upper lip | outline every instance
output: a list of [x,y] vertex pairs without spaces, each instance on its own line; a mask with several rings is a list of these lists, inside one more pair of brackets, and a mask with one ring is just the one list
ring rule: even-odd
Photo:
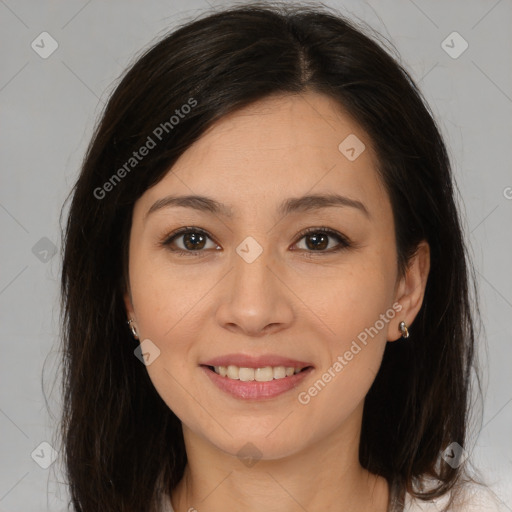
[[268,366],[274,367],[279,366],[299,368],[304,368],[313,365],[310,363],[272,354],[257,356],[252,356],[241,354],[230,354],[216,357],[202,363],[200,364],[207,366],[226,366],[233,365],[238,367],[251,368],[262,368]]

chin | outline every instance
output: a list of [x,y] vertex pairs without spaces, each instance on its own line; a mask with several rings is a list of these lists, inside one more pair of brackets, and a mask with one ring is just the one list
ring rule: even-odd
[[278,434],[273,434],[271,430],[265,428],[250,432],[250,433],[243,429],[237,431],[229,430],[233,437],[226,436],[224,432],[216,439],[211,437],[211,431],[206,439],[220,450],[239,459],[249,467],[254,462],[260,460],[275,460],[285,458],[292,455],[305,448],[308,442],[298,431],[296,436],[287,429]]

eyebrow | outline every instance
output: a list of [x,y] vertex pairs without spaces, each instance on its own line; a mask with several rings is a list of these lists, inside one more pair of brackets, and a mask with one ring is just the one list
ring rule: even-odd
[[[369,220],[371,217],[369,211],[362,202],[337,194],[313,194],[295,198],[290,198],[286,200],[278,207],[277,212],[279,215],[284,216],[298,212],[307,212],[329,207],[350,207],[356,209],[365,215]],[[163,208],[178,207],[185,207],[230,218],[234,216],[232,209],[212,198],[198,195],[174,196],[170,195],[156,201],[149,209],[144,217],[147,218],[150,214]]]

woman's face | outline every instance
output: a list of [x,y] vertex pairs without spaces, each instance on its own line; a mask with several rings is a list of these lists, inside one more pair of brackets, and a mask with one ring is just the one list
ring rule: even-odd
[[[129,273],[131,296],[125,296],[129,315],[134,321],[147,358],[147,371],[158,393],[192,434],[225,452],[236,455],[241,448],[253,445],[262,458],[272,459],[296,453],[322,440],[359,433],[363,402],[379,368],[386,342],[399,338],[398,322],[411,320],[399,304],[402,281],[397,279],[397,257],[391,204],[376,171],[377,161],[367,134],[328,98],[312,92],[298,96],[281,96],[265,100],[223,118],[185,152],[165,177],[135,203],[130,241]],[[202,196],[206,198],[171,202],[170,197]],[[188,232],[171,237],[176,230],[189,226]],[[291,376],[289,368],[305,370]],[[219,376],[208,365],[232,368],[218,368]]]

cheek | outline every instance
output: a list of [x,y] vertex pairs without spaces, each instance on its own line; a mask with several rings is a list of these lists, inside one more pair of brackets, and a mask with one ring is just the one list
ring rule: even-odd
[[[340,273],[338,278],[330,280],[328,292],[324,296],[323,307],[318,303],[324,325],[328,325],[330,333],[326,340],[326,356],[322,361],[323,378],[319,386],[326,382],[330,391],[326,392],[322,391],[323,397],[320,401],[327,405],[330,400],[341,401],[339,410],[353,406],[365,396],[379,369],[386,344],[389,325],[398,313],[393,306],[395,277],[393,263],[393,255],[374,254],[374,257],[362,258],[348,270]],[[334,397],[338,392],[339,398]]]
[[208,275],[196,273],[191,264],[184,269],[169,264],[161,254],[156,257],[148,252],[147,254],[142,253],[134,257],[130,270],[130,279],[133,303],[139,327],[143,336],[167,343],[175,339],[174,332],[180,328],[184,320],[188,323],[190,318],[194,313],[206,291],[212,286]]
[[[191,423],[195,423],[197,419],[189,416],[191,407],[191,393],[196,394],[190,384],[191,378],[190,374],[195,342],[201,338],[200,330],[205,321],[199,317],[205,294],[213,285],[206,276],[195,276],[190,265],[187,270],[187,278],[183,277],[184,271],[168,265],[163,257],[156,258],[142,252],[134,255],[130,263],[130,281],[133,303],[141,342],[146,344],[148,339],[151,343],[146,345],[157,355],[146,368],[153,385],[158,393],[171,410],[180,417]],[[206,417],[201,419],[206,425],[211,418]]]
[[[301,288],[295,288],[311,309],[321,319],[324,326],[328,327],[325,331],[333,342],[342,347],[377,322],[381,315],[391,309],[390,314],[394,312],[392,306],[394,297],[395,277],[392,255],[385,255],[377,254],[362,254],[358,257],[351,259],[350,264],[340,266],[335,270],[330,270],[328,276],[316,276],[315,285],[311,287],[311,279],[305,279]],[[386,333],[380,321],[377,327],[385,337]]]
[[[201,320],[195,318],[194,309],[189,306],[187,300],[178,300],[172,290],[153,289],[151,293],[145,296],[145,301],[142,293],[139,297],[140,301],[137,313],[142,335],[141,340],[151,340],[150,347],[157,351],[158,355],[146,368],[149,377],[156,391],[169,408],[183,421],[189,426],[208,425],[212,418],[202,413],[203,409],[199,406],[195,407],[197,401],[195,397],[201,396],[194,387],[194,352],[195,343],[200,337]],[[201,404],[209,402],[203,395],[200,400]]]
[[324,314],[324,321],[329,323],[332,332],[325,340],[322,364],[314,381],[298,390],[298,397],[309,417],[306,421],[310,421],[314,430],[323,435],[344,422],[363,402],[379,370],[387,341],[387,327],[397,312],[391,307],[389,288],[384,281],[369,273],[360,274],[354,273],[351,278],[339,283],[329,297],[329,308]]

